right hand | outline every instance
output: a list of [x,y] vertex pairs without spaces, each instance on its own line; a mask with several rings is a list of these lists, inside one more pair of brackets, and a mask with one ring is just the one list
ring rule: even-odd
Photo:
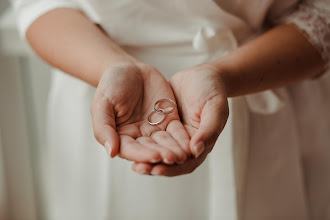
[[[163,77],[161,73],[152,66],[140,63],[121,63],[112,66],[103,74],[100,80],[92,102],[91,111],[93,124],[94,134],[97,140],[100,144],[104,145],[109,155],[113,157],[117,155],[125,159],[137,162],[144,162],[155,163],[162,162],[168,164],[179,163],[183,163],[190,154],[189,145],[190,141],[190,137],[181,122],[177,110],[167,115],[164,122],[156,126],[149,125],[146,119],[153,108],[155,102],[160,99],[167,98],[175,100],[173,92],[167,80]],[[140,173],[147,173],[147,170],[141,170]]]
[[215,143],[223,129],[228,119],[229,111],[225,81],[222,76],[222,70],[211,63],[204,63],[177,73],[170,79],[170,84],[175,95],[178,104],[178,108],[181,116],[181,120],[191,137],[190,146],[190,150],[196,158],[189,158],[185,163],[169,166],[165,164],[159,164],[153,165],[146,163],[134,163],[132,168],[135,172],[137,168],[151,170],[151,175],[175,176],[187,174],[193,172],[205,160],[207,156],[212,150]]

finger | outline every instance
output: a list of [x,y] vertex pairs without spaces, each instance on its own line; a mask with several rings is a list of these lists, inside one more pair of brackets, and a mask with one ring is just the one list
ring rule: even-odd
[[[155,126],[151,126],[148,122],[144,121],[146,122],[139,125],[139,130],[140,134],[139,137],[142,136],[150,137],[152,134],[158,131],[165,130],[165,128],[163,129],[159,126],[161,125]],[[164,122],[166,122],[165,120]]]
[[119,148],[119,139],[118,135],[116,131],[115,116],[113,109],[110,103],[107,98],[101,97],[99,98],[95,97],[91,107],[91,112],[94,134],[96,140],[105,147],[109,156],[114,157],[118,154]]
[[121,142],[119,156],[124,159],[131,160],[129,161],[144,162],[150,162],[161,161],[161,156],[159,152],[157,151],[144,146],[139,143],[134,139],[128,136],[122,135],[120,137],[120,144]]
[[158,144],[167,148],[174,152],[176,156],[176,161],[177,163],[181,163],[185,161],[187,158],[187,154],[173,138],[169,132],[165,131],[157,131],[152,135],[152,139]]
[[139,125],[136,123],[132,124],[128,124],[123,126],[117,127],[117,131],[118,135],[124,135],[132,137],[133,139],[137,139],[139,137],[143,135],[140,132]]
[[190,137],[187,131],[183,125],[179,120],[172,120],[168,125],[166,129],[174,139],[189,156],[191,155],[190,149],[189,146],[190,141]]
[[144,146],[157,151],[160,152],[162,159],[163,160],[155,161],[150,161],[153,163],[157,163],[162,161],[167,164],[172,164],[176,161],[176,157],[175,153],[171,150],[156,143],[152,138],[148,137],[141,137],[137,139],[138,142]]
[[[153,166],[150,172],[151,175],[162,176],[166,176],[170,177],[188,174],[193,172],[206,158],[208,153],[204,152],[197,158],[193,158],[189,159],[182,164],[176,165],[172,165],[158,164]],[[143,164],[138,163],[136,164],[142,167],[145,165]]]
[[190,139],[193,137],[197,129],[195,127],[188,125],[184,125],[184,126],[188,133],[190,137]]
[[[227,100],[219,96],[217,96],[207,101],[202,109],[200,125],[196,132],[192,138],[190,144],[190,148],[196,158],[207,148],[212,148],[214,145],[217,139],[224,127],[228,117],[229,112]],[[207,150],[210,151],[210,149]]]
[[133,162],[132,169],[133,171],[139,173],[139,174],[150,175],[150,173],[153,167],[153,165],[148,163],[139,163],[135,162],[134,164]]

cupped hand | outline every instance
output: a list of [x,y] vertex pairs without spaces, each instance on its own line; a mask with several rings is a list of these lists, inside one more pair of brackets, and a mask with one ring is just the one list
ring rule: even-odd
[[195,158],[190,158],[182,164],[169,166],[165,164],[134,163],[132,167],[133,171],[144,170],[149,170],[152,175],[176,176],[190,173],[196,169],[206,158],[211,151],[218,137],[225,126],[229,113],[226,91],[224,82],[219,71],[215,67],[210,64],[202,64],[197,66],[177,73],[171,78],[170,83],[175,95],[178,105],[181,119],[191,138],[189,146],[190,150]]
[[[174,94],[168,81],[152,66],[140,63],[120,63],[109,68],[102,76],[94,96],[91,108],[94,134],[98,142],[104,146],[111,157],[118,155],[122,158],[133,161],[155,163],[162,162],[166,164],[182,163],[186,160],[189,153],[189,147],[190,137],[180,120],[177,109],[171,113],[166,115],[165,119],[161,124],[154,126],[150,125],[147,121],[147,117],[153,109],[156,101],[160,99],[167,98],[175,100]],[[153,120],[159,120],[162,115],[156,112],[151,118]]]

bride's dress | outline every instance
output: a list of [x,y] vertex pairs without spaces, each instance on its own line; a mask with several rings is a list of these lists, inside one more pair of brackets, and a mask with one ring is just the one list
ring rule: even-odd
[[[134,219],[153,220],[193,220],[282,219],[330,219],[330,137],[330,74],[324,74],[318,78],[274,91],[269,91],[230,100],[230,119],[208,158],[193,174],[172,178],[142,176],[131,171],[129,162],[119,159],[110,159],[102,147],[94,140],[89,109],[95,88],[58,70],[54,70],[49,98],[48,127],[49,140],[42,157],[45,202],[47,219],[54,220],[105,220],[130,220]],[[113,40],[138,59],[154,66],[168,78],[178,71],[224,55],[266,30],[265,23],[287,22],[295,23],[320,53],[325,60],[329,60],[330,48],[330,1],[308,1],[297,8],[298,0],[251,0],[239,1],[217,0],[213,1],[190,0],[172,1],[150,0],[13,0],[18,16],[18,24],[22,35],[35,19],[50,10],[61,7],[72,7],[81,9],[94,21],[100,24]]]

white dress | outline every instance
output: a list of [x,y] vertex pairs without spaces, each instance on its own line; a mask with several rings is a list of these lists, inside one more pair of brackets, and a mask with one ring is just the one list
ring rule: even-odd
[[[153,220],[215,220],[219,219],[230,220],[242,219],[247,220],[306,220],[330,220],[330,111],[330,74],[325,74],[318,78],[280,89],[232,99],[230,105],[231,116],[208,159],[192,174],[173,178],[142,176],[131,171],[129,162],[119,159],[109,159],[104,150],[94,139],[89,110],[95,88],[55,69],[49,97],[49,110],[48,125],[49,143],[42,159],[46,211],[47,219],[54,220],[106,220],[130,220],[134,219]],[[23,35],[31,23],[41,15],[55,8],[64,7],[80,8],[95,22],[100,24],[113,40],[134,56],[145,62],[154,66],[168,78],[180,70],[223,56],[245,42],[265,31],[265,20],[275,23],[281,21],[294,23],[304,34],[321,54],[325,61],[329,61],[330,51],[330,1],[326,0],[299,2],[295,0],[203,0],[183,0],[177,1],[143,0],[13,0],[17,13],[19,30]]]

